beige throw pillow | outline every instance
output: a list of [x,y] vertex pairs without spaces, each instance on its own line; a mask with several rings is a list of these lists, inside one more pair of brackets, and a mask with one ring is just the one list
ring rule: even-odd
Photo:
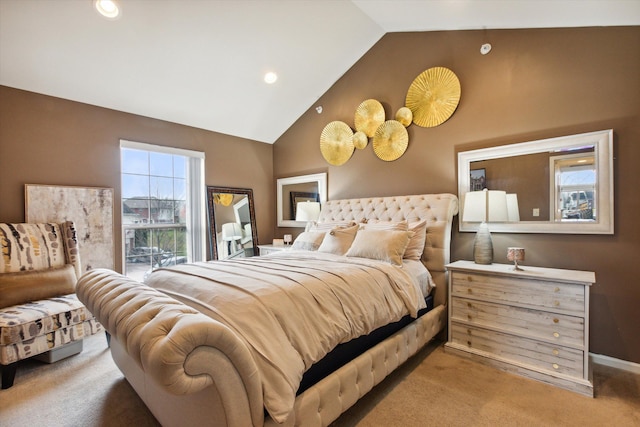
[[365,223],[361,224],[361,229],[376,230],[391,230],[408,231],[408,223],[406,220],[400,221],[386,221],[374,219],[370,219]]
[[326,234],[318,250],[319,252],[332,253],[338,255],[344,255],[349,249],[355,237],[358,230],[358,225],[343,228],[339,227],[335,228],[328,232]]
[[291,248],[297,250],[301,250],[316,251],[319,247],[323,240],[326,233],[323,231],[306,231],[297,236]]
[[423,254],[426,238],[427,220],[421,220],[421,221],[410,223],[409,224],[408,230],[414,233],[409,242],[404,255],[404,259],[420,260]]
[[388,262],[397,265],[402,265],[402,259],[410,237],[412,232],[395,230],[376,230],[360,229],[356,235],[354,240],[349,250],[347,251],[346,256],[351,257],[359,257],[379,260]]

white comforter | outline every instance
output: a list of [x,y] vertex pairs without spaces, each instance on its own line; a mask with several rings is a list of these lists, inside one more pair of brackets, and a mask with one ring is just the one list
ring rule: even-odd
[[398,320],[407,314],[417,316],[417,311],[425,305],[422,291],[405,269],[382,262],[358,258],[351,258],[314,252],[292,251],[278,253],[270,256],[192,264],[157,270],[146,280],[148,284],[188,304],[233,329],[247,344],[253,354],[262,379],[265,407],[275,421],[284,422],[293,408],[296,393],[304,372],[339,344],[368,333],[381,326]]

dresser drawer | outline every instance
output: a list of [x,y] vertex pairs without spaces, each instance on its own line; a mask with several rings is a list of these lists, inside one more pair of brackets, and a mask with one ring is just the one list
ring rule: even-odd
[[490,328],[530,338],[538,339],[554,344],[564,345],[582,349],[584,345],[584,318],[543,311],[479,301],[465,298],[456,297],[452,298],[451,316],[452,320]]
[[454,271],[452,275],[452,295],[462,297],[499,303],[505,303],[534,308],[544,308],[550,311],[572,315],[584,316],[585,310],[585,293],[584,286],[551,281],[540,281],[527,278],[519,278],[496,276]]
[[580,377],[584,375],[583,351],[549,344],[534,340],[460,324],[452,321],[451,330],[451,342],[465,347],[494,355],[508,361],[515,361],[547,371],[576,377]]

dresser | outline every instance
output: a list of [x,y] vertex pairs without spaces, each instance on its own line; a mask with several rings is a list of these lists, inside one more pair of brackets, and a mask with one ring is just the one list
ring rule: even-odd
[[517,374],[593,397],[593,386],[589,355],[589,288],[596,281],[594,272],[531,267],[524,266],[522,271],[514,270],[512,265],[498,264],[482,265],[469,261],[457,261],[446,266],[449,272],[448,341],[445,345],[445,351],[466,357]]

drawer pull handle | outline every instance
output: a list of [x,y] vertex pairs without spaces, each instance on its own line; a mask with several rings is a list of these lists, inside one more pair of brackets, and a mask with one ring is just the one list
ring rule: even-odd
[[559,306],[560,304],[560,302],[556,300],[556,301],[553,302],[554,306]]
[[469,282],[473,282],[473,277],[469,276],[467,276],[467,281]]
[[472,289],[470,288],[468,288],[467,291],[468,294],[472,294]]
[[470,303],[467,303],[468,308],[472,308],[474,306]]
[[557,286],[554,291],[555,292],[559,292],[560,290],[559,286],[558,288]]
[[470,335],[472,334],[472,331],[469,329],[467,329],[467,334]]
[[553,349],[553,354],[557,356],[558,354],[559,356],[559,350],[557,349]]
[[554,318],[553,321],[553,322],[557,324],[558,322],[559,324],[559,319],[558,318]]
[[471,314],[467,315],[468,320],[471,321],[472,320],[472,316],[470,315]]
[[554,332],[553,335],[555,338],[559,338],[560,336],[561,335],[557,332]]
[[471,341],[467,341],[467,344],[470,348],[472,344]]
[[559,365],[555,363],[551,366],[553,366],[553,368],[557,370],[558,368],[559,370]]

